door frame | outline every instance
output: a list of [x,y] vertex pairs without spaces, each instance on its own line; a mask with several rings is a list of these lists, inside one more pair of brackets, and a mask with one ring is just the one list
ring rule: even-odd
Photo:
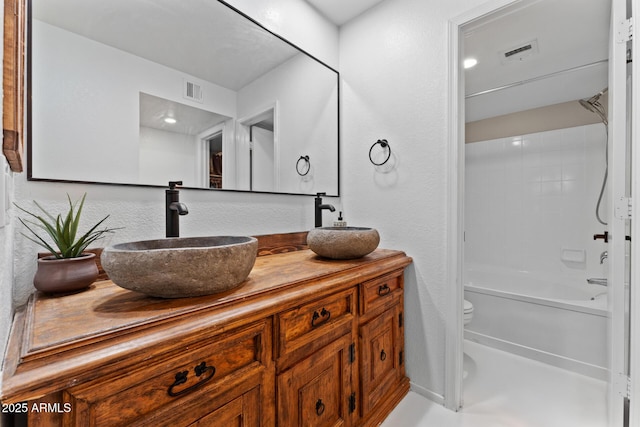
[[[631,268],[630,319],[630,389],[629,426],[640,425],[640,400],[637,389],[640,384],[640,297],[634,288],[640,283],[640,268]],[[631,216],[636,219],[631,221],[631,265],[640,266],[640,221],[640,207],[638,203],[640,197],[635,197],[634,189],[640,189],[640,150],[636,149],[632,152],[631,165],[631,177],[632,197],[636,199],[636,203],[632,204]],[[631,145],[638,147],[638,132],[640,132],[640,85],[636,82],[632,86],[631,106],[632,110],[632,134]],[[637,38],[632,38],[632,76],[640,76],[640,55],[635,55],[639,48],[636,45]],[[633,18],[640,12],[640,0],[631,0]],[[625,0],[612,0],[621,2]]]
[[[607,247],[609,268],[608,277],[608,356],[610,373],[608,387],[609,426],[616,427],[624,425],[624,399],[627,393],[628,373],[625,361],[625,348],[629,343],[625,334],[626,315],[625,298],[625,284],[627,280],[625,255],[627,247],[625,239],[629,218],[620,212],[624,198],[629,196],[627,186],[627,123],[628,119],[627,106],[627,68],[626,59],[627,41],[617,35],[617,23],[625,20],[627,12],[626,0],[612,0],[611,24],[611,34],[609,44],[609,103],[608,107],[609,125],[608,145],[607,224],[606,229],[610,235]],[[631,268],[632,275],[636,269]],[[632,167],[632,172],[637,168]]]
[[[209,140],[218,134],[222,134],[223,148],[223,156],[225,149],[225,138],[228,138],[227,131],[226,122],[225,122],[212,126],[212,127],[202,132],[197,136],[200,143],[200,167],[203,171],[199,174],[202,180],[202,184],[205,188],[209,188],[209,158],[210,154],[209,145]],[[223,174],[225,169],[223,164]],[[224,155],[223,157],[223,163],[224,161]]]
[[279,124],[280,120],[279,101],[275,100],[256,109],[250,114],[248,114],[237,120],[238,125],[247,127],[247,128],[260,121],[259,118],[271,112],[273,116],[274,162],[273,168],[274,180],[274,191],[277,192],[280,188],[280,148],[280,128]]
[[490,0],[484,4],[468,11],[448,21],[448,80],[449,84],[448,91],[449,106],[448,111],[448,167],[449,171],[448,188],[448,212],[449,224],[447,236],[448,249],[447,262],[447,280],[448,286],[445,340],[445,373],[444,406],[457,412],[462,406],[463,354],[464,349],[463,324],[463,310],[464,292],[463,288],[464,270],[464,231],[465,131],[464,127],[465,107],[464,74],[460,72],[463,56],[463,46],[462,27],[486,16],[518,3],[523,0]]

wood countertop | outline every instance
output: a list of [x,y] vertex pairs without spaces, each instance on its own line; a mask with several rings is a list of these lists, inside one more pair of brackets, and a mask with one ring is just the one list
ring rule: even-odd
[[263,318],[313,298],[319,289],[335,286],[336,292],[375,277],[383,270],[402,270],[413,261],[402,251],[378,249],[365,257],[353,260],[326,260],[307,250],[258,257],[248,278],[239,288],[220,294],[196,298],[164,299],[151,297],[121,288],[107,280],[97,282],[85,291],[70,295],[55,297],[35,292],[26,306],[16,312],[10,336],[4,367],[1,400],[6,403],[30,400],[106,375],[114,374],[146,360],[156,352],[179,351],[198,339],[206,339],[251,319]]

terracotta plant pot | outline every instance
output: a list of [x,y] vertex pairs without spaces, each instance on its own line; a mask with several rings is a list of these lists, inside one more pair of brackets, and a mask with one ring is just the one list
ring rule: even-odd
[[48,293],[66,293],[73,292],[84,289],[91,285],[97,278],[98,272],[94,253],[83,253],[80,257],[72,258],[58,259],[53,256],[45,257],[38,259],[38,266],[33,282],[36,289]]

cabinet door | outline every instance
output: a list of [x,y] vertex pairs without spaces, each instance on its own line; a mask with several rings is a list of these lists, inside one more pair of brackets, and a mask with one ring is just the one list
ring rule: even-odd
[[347,334],[331,343],[307,358],[299,362],[278,376],[277,383],[278,402],[277,423],[278,427],[327,427],[350,426],[354,408],[350,402],[355,399],[351,395],[352,363],[349,349],[352,343],[351,334]]
[[403,347],[402,326],[402,320],[399,303],[397,305],[383,312],[364,325],[360,327],[361,368],[362,414],[364,416],[383,400],[388,393],[393,390],[404,375],[402,345]]
[[260,391],[258,386],[229,402],[213,412],[190,425],[190,427],[209,427],[213,426],[238,427],[260,427]]

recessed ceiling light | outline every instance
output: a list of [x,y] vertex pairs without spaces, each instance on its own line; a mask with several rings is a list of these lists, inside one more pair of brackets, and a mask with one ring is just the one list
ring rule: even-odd
[[167,118],[164,118],[165,123],[172,124],[174,124],[178,121],[174,118],[170,117],[165,117]]
[[464,69],[468,69],[473,67],[479,62],[474,58],[466,58],[463,63]]

